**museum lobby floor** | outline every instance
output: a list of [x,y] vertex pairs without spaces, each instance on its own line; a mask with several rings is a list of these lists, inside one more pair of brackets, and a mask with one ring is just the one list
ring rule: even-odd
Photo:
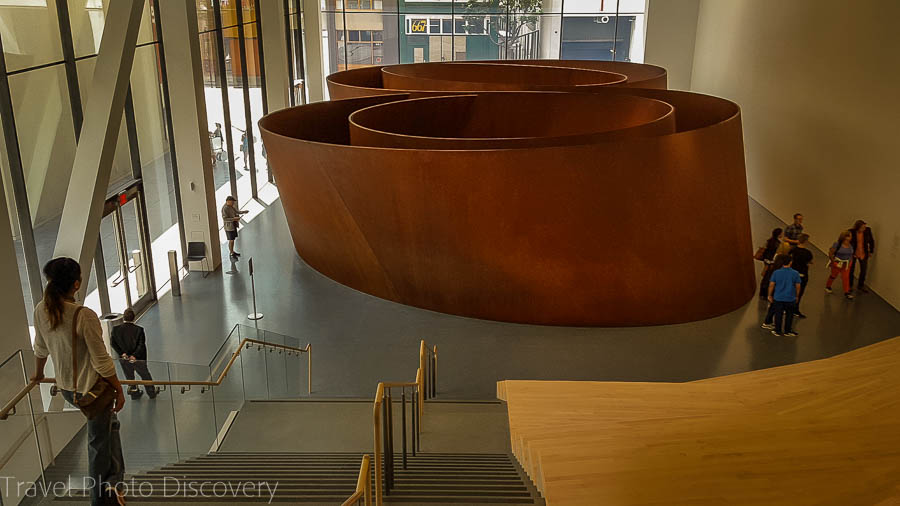
[[[150,359],[206,365],[235,323],[252,324],[245,316],[251,312],[248,260],[254,258],[258,307],[265,315],[258,327],[298,338],[313,345],[313,395],[323,397],[371,397],[378,381],[411,381],[417,364],[417,344],[423,338],[439,347],[438,392],[441,398],[495,399],[497,379],[659,381],[687,381],[827,357],[900,335],[900,313],[874,293],[862,295],[852,302],[824,293],[825,256],[818,250],[802,310],[810,317],[797,323],[798,338],[778,338],[759,328],[766,307],[757,297],[738,310],[716,318],[686,324],[627,328],[574,328],[510,324],[464,318],[405,306],[363,294],[332,281],[304,264],[294,251],[279,200],[242,229],[236,248],[244,255],[233,267],[229,262],[205,279],[195,272],[183,281],[183,296],[164,295],[138,322],[146,328]],[[773,227],[784,225],[752,199],[750,205],[754,244],[760,244]],[[697,283],[716,283],[711,279],[698,279]]]

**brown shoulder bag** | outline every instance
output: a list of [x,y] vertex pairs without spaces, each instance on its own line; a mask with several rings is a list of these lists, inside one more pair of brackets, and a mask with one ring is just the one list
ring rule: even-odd
[[76,349],[77,339],[77,329],[78,317],[84,306],[77,308],[73,317],[72,338],[73,380],[73,399],[74,403],[89,420],[94,418],[105,410],[111,410],[111,403],[115,402],[116,396],[115,388],[104,378],[100,377],[86,394],[78,394],[77,385],[78,370]]

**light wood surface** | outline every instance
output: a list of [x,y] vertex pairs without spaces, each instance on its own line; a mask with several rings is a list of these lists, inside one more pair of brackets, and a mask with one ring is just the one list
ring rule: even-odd
[[552,381],[500,381],[497,386],[498,397],[508,403],[512,450],[550,505],[737,505],[900,505],[900,337],[877,344],[827,359],[686,383],[560,382]]

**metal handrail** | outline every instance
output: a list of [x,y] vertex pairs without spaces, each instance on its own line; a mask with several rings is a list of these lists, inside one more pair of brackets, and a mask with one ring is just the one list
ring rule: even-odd
[[[309,369],[308,382],[308,389],[311,393],[311,343],[305,348],[299,348],[247,338],[243,338],[226,366],[215,381],[157,381],[135,380],[120,380],[120,384],[127,385],[186,386],[207,386],[211,387],[220,386],[230,370],[233,364],[247,344],[254,344],[298,353],[307,353]],[[0,420],[6,420],[17,404],[36,387],[42,383],[56,384],[56,378],[45,378],[37,382],[32,381],[22,388],[13,399],[6,403],[0,412]]]
[[370,476],[371,458],[369,454],[363,455],[355,493],[342,503],[342,506],[351,506],[357,503],[360,499],[364,499],[365,506],[372,506],[372,489]]
[[[402,388],[401,406],[402,428],[402,451],[403,467],[406,468],[406,431],[405,388],[412,388],[412,455],[415,456],[419,441],[422,417],[424,413],[424,402],[428,388],[434,389],[434,385],[425,385],[428,375],[425,368],[430,362],[432,374],[435,369],[436,359],[428,356],[430,351],[427,347],[425,341],[421,340],[419,348],[419,366],[416,371],[415,382],[378,382],[373,407],[373,419],[375,486],[375,505],[383,506],[383,495],[393,487],[393,441],[391,395],[391,388]],[[436,345],[432,352],[436,354]],[[382,445],[386,449],[382,453]]]

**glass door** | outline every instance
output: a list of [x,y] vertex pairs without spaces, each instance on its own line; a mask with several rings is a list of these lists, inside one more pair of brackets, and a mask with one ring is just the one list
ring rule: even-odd
[[141,239],[143,237],[139,209],[140,202],[136,197],[120,205],[118,213],[121,229],[120,236],[125,256],[124,264],[127,274],[127,281],[129,297],[136,312],[150,301],[148,296],[150,291],[149,275],[151,270],[147,259],[146,250]]
[[106,274],[110,310],[115,313],[121,313],[129,306],[138,314],[155,300],[155,295],[143,207],[142,193],[139,185],[134,185],[106,201],[101,227],[101,239],[100,243]]

